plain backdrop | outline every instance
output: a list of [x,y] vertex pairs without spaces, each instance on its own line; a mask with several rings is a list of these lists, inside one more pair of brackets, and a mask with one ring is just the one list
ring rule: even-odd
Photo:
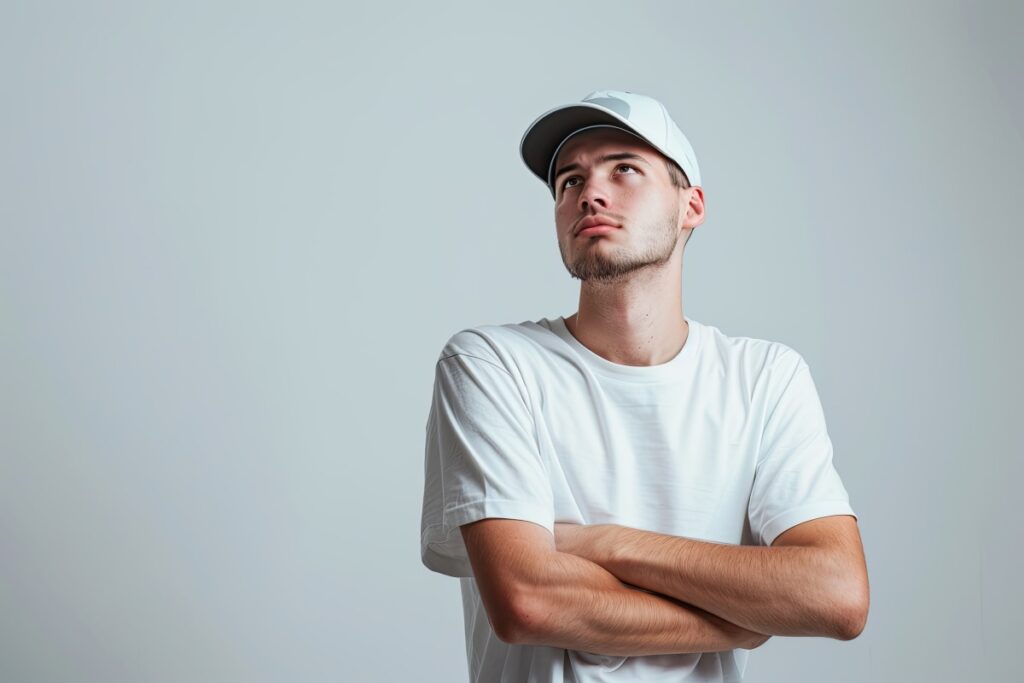
[[458,581],[425,570],[419,556],[424,434],[436,359],[447,337],[464,328],[574,313],[580,284],[568,276],[557,252],[550,195],[517,156],[520,136],[537,114],[601,88],[624,89],[661,98],[692,142],[701,165],[707,215],[687,247],[683,283],[685,313],[728,334],[782,341],[805,356],[821,396],[839,470],[859,518],[870,573],[871,609],[866,630],[854,641],[775,637],[751,655],[747,681],[1010,681],[1018,665],[1023,566],[1016,491],[1022,478],[1020,277],[1022,169],[1022,5],[1010,2],[752,2],[278,3],[4,2],[0,20],[0,680],[14,681],[462,681],[467,669]]

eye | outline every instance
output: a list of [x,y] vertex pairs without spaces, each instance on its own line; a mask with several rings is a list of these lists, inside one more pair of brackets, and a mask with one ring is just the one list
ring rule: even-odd
[[[570,176],[562,181],[561,189],[566,189],[570,187],[576,186],[567,184],[571,181],[576,181],[580,180],[580,176]],[[634,172],[638,172],[638,168],[630,164],[623,163],[616,166],[616,171],[624,168],[629,169]]]

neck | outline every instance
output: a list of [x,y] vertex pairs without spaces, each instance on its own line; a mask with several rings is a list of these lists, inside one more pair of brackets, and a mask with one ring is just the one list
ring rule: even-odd
[[578,341],[598,355],[612,362],[624,365],[641,366],[660,365],[673,359],[682,349],[689,335],[689,326],[686,322],[682,304],[682,294],[679,269],[647,269],[633,273],[630,281],[610,283],[584,281],[581,287],[578,311],[564,320],[568,329]]

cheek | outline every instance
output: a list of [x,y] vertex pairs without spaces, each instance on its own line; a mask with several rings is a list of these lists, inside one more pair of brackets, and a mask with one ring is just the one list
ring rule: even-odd
[[563,204],[555,208],[555,224],[559,234],[563,233],[571,223],[573,219],[573,214],[571,207],[567,208]]

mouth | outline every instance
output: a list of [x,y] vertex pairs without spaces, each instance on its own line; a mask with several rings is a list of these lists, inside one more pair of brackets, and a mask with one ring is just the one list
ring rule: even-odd
[[610,231],[621,227],[609,219],[598,216],[588,216],[580,221],[576,228],[575,236],[581,236],[587,234],[598,234]]
[[619,229],[618,227],[607,224],[596,224],[596,225],[585,228],[578,231],[576,237],[602,234],[610,232]]

